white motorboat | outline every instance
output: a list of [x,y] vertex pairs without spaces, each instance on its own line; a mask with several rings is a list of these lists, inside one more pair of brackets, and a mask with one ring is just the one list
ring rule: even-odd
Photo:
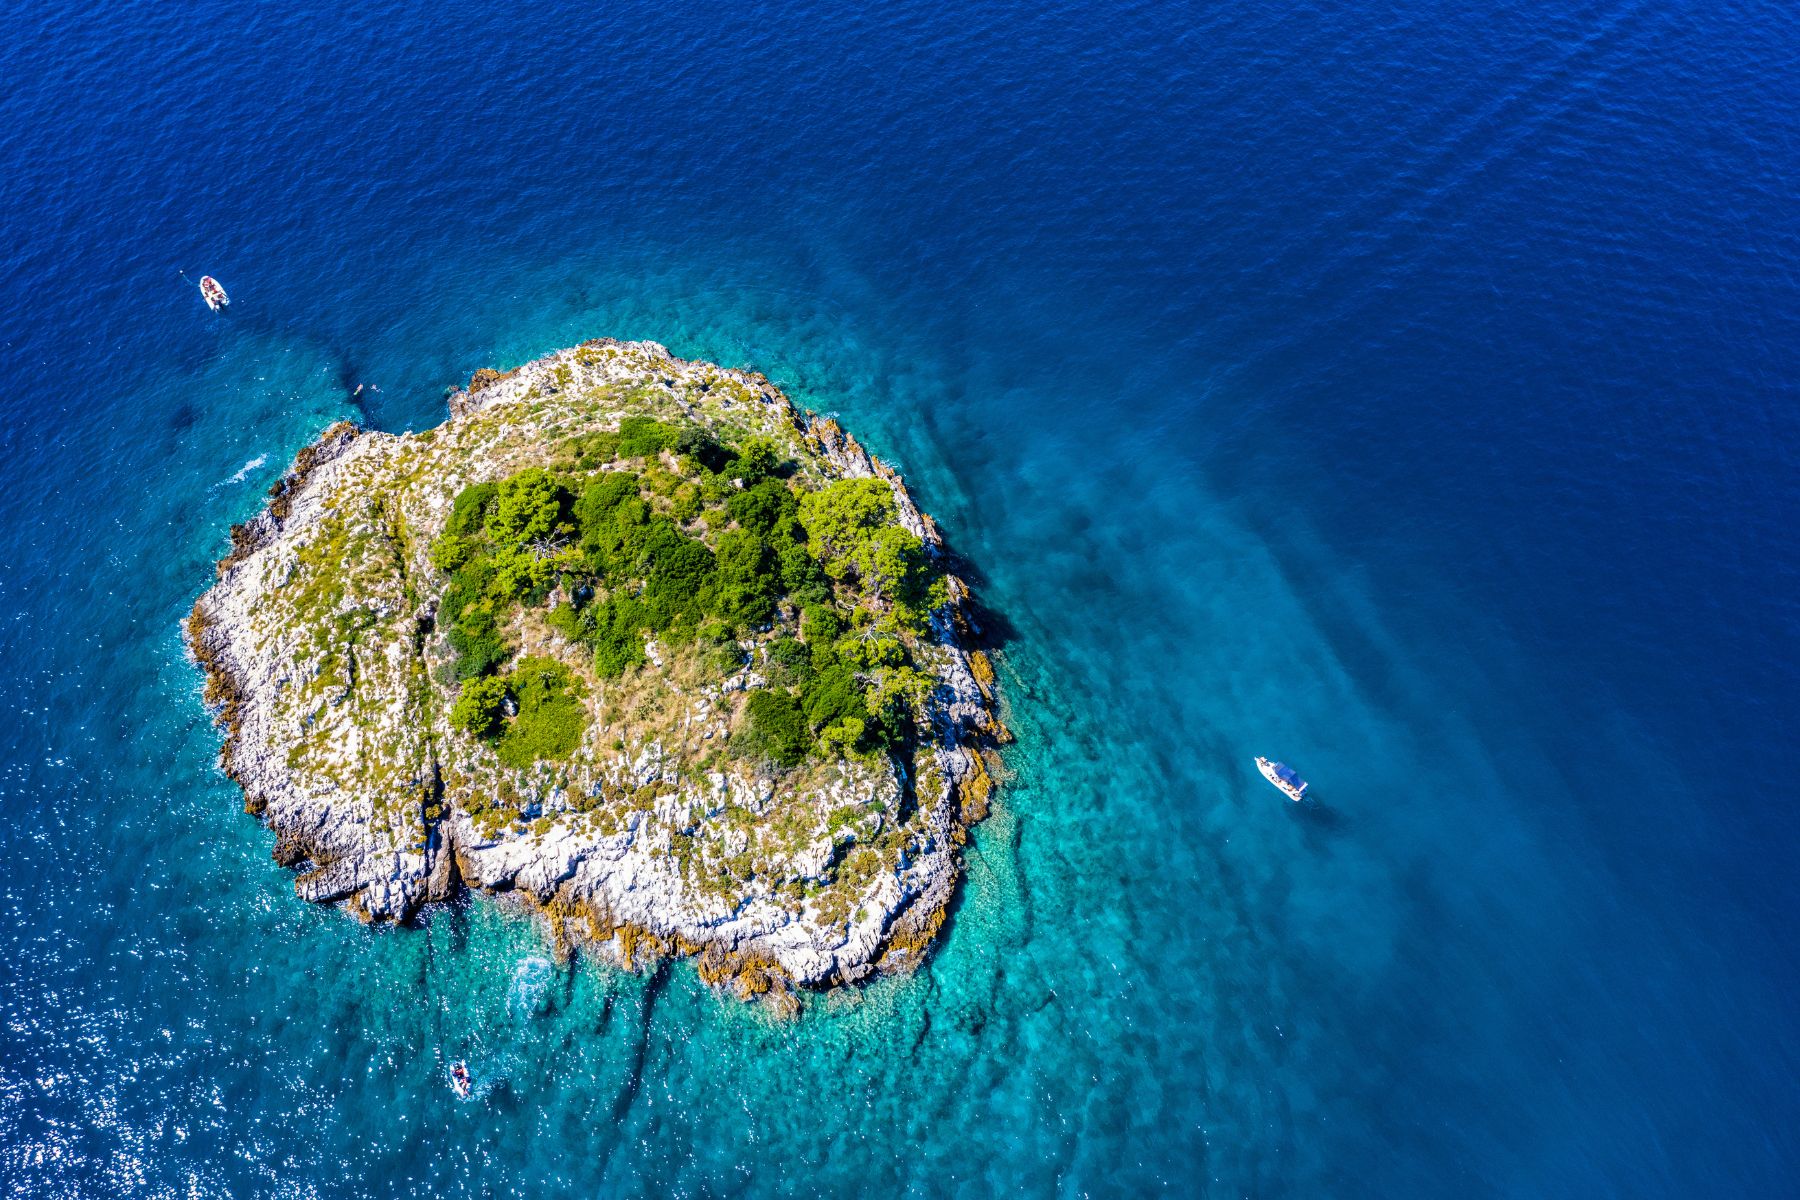
[[209,275],[202,275],[198,285],[203,297],[209,308],[215,312],[221,311],[229,305],[229,298],[225,290],[219,282]]

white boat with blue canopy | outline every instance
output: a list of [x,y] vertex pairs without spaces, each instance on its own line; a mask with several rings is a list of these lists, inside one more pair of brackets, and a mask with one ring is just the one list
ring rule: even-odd
[[1281,763],[1259,756],[1255,760],[1260,773],[1273,785],[1295,802],[1302,801],[1308,785],[1293,769]]

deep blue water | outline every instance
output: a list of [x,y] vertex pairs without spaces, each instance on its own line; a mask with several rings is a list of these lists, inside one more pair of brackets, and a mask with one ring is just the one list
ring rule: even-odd
[[[1800,1170],[1796,820],[1800,402],[1800,25],[1781,3],[1036,5],[340,6],[16,6],[0,51],[0,697],[0,1009],[0,1178],[13,1196],[763,1195],[1658,1196],[1793,1195]],[[652,982],[590,965],[550,967],[533,930],[478,903],[414,931],[373,932],[297,901],[227,781],[176,629],[227,539],[294,451],[336,416],[401,430],[442,420],[444,385],[600,334],[762,369],[902,466],[1011,625],[1001,664],[1019,738],[1001,810],[976,840],[965,901],[930,967],[779,1023],[707,992],[684,966]],[[1299,812],[1256,778],[1256,752],[1299,764],[1320,802]],[[487,1084],[478,1103],[451,1104],[442,1064],[467,1056]],[[176,269],[219,275],[235,303],[213,318]]]

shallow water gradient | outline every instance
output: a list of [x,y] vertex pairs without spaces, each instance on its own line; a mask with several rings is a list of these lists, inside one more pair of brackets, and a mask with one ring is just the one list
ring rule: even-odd
[[[769,1195],[1662,1196],[1787,1194],[1795,1177],[1794,818],[1777,781],[1795,775],[1795,501],[1799,121],[1778,80],[1800,37],[1780,5],[1409,3],[1381,9],[1277,4],[795,7],[518,6],[24,9],[0,54],[1,313],[0,664],[14,716],[0,725],[0,1179],[14,1196]],[[228,782],[176,628],[227,541],[298,446],[344,415],[395,431],[439,422],[445,384],[600,334],[762,370],[902,467],[1004,619],[998,657],[1018,743],[942,949],[917,976],[814,1002],[791,1024],[708,994],[685,965],[647,977],[551,962],[532,928],[483,904],[436,912],[422,931],[372,931],[298,902]],[[1319,802],[1297,810],[1254,775],[1257,752],[1299,764]],[[210,317],[174,269],[218,274],[235,298],[229,317]],[[482,1081],[474,1101],[453,1103],[443,1069],[464,1057]]]

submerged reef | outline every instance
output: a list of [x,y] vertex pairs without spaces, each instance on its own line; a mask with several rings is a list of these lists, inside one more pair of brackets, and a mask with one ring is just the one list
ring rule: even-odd
[[939,929],[958,883],[968,826],[985,815],[993,782],[984,754],[1006,737],[967,594],[936,529],[896,476],[832,421],[801,412],[763,376],[675,358],[655,343],[598,340],[506,372],[478,371],[438,428],[396,436],[338,423],[300,453],[257,518],[232,529],[232,548],[186,625],[225,739],[220,763],[276,837],[275,859],[296,871],[296,893],[376,922],[409,922],[424,905],[468,890],[505,896],[540,915],[559,949],[587,948],[636,968],[671,955],[693,955],[708,982],[791,1004],[793,988],[828,988],[915,965]]

